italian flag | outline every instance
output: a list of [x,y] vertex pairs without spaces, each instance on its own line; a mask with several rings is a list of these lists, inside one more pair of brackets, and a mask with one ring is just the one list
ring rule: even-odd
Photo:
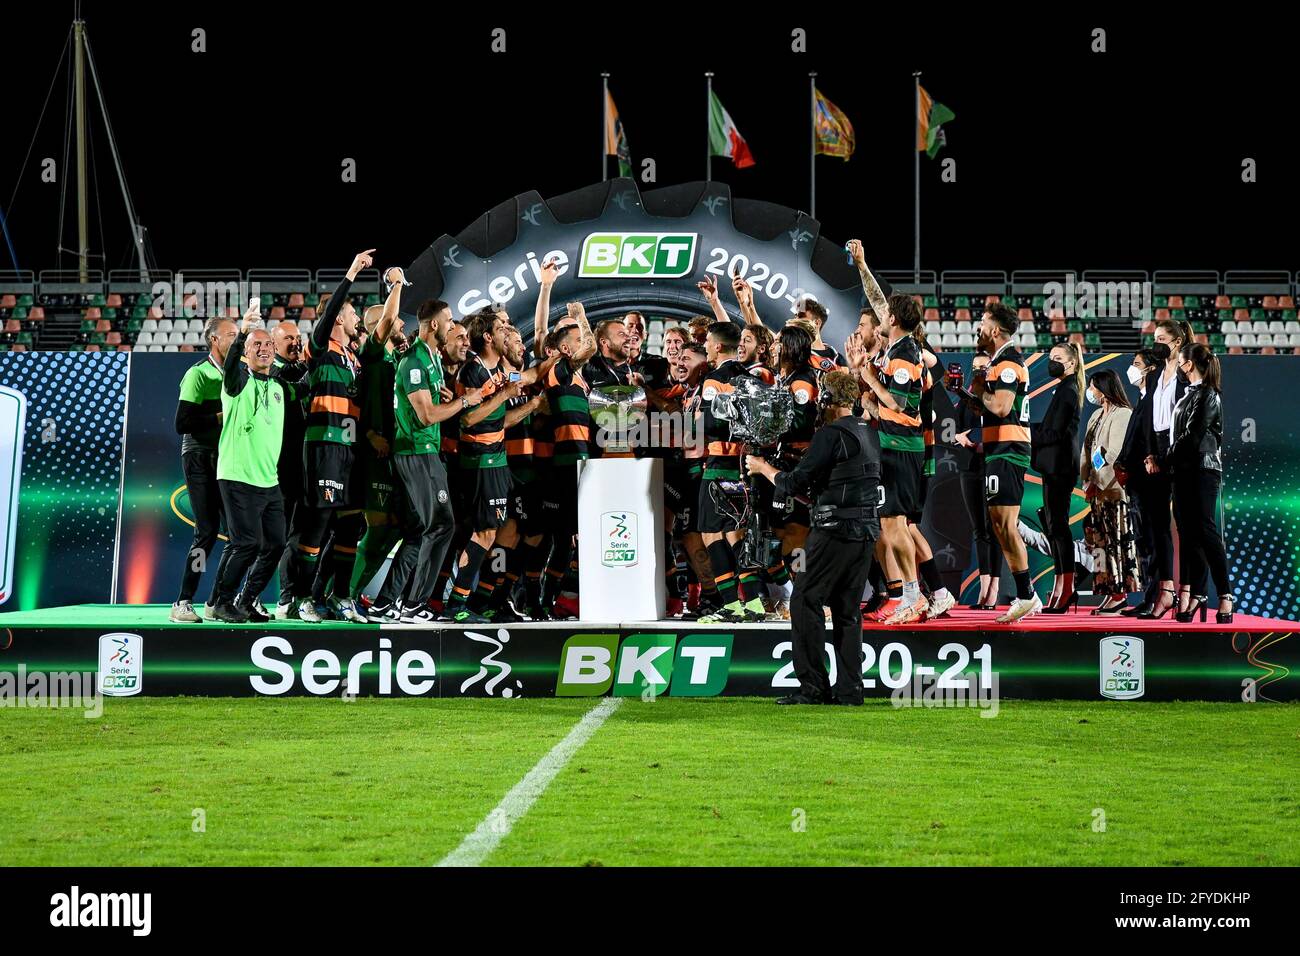
[[730,158],[738,169],[754,165],[754,160],[744,139],[740,134],[734,122],[721,103],[716,94],[711,93],[710,142],[710,151],[712,155]]

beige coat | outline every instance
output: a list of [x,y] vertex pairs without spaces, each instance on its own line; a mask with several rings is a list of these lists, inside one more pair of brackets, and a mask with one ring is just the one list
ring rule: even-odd
[[[1116,407],[1103,419],[1104,409],[1098,408],[1089,419],[1085,429],[1080,462],[1080,474],[1084,486],[1091,482],[1097,486],[1103,497],[1127,499],[1125,491],[1116,479],[1113,464],[1123,445],[1132,412],[1130,408]],[[1098,469],[1094,469],[1091,459],[1095,450],[1100,451],[1105,463]]]

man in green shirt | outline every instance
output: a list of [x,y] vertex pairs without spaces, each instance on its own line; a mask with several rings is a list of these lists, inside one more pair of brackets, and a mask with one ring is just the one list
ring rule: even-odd
[[[178,596],[169,613],[172,623],[198,623],[201,619],[191,605],[201,576],[211,558],[217,542],[222,518],[222,504],[217,479],[218,443],[222,425],[221,387],[223,361],[237,334],[236,322],[223,318],[212,318],[206,324],[205,337],[209,350],[205,358],[188,369],[181,382],[174,429],[182,436],[182,465],[194,526],[194,534]],[[216,600],[210,596],[205,613],[210,617]]]
[[[259,310],[255,305],[244,318],[240,333],[225,357],[221,395],[223,424],[219,445],[217,473],[230,539],[217,588],[214,618],[224,623],[265,622],[268,616],[254,609],[252,604],[269,582],[285,544],[284,504],[279,487],[278,463],[283,437],[286,404],[301,398],[296,384],[273,375],[274,346],[270,335],[261,326]],[[243,582],[242,601],[237,600]]]
[[440,458],[440,423],[482,402],[482,389],[470,390],[451,403],[442,403],[443,375],[438,326],[433,313],[420,319],[418,338],[397,365],[394,389],[393,467],[400,490],[397,505],[403,541],[368,617],[372,622],[432,624],[437,618],[426,606],[454,531],[454,517],[446,470]]

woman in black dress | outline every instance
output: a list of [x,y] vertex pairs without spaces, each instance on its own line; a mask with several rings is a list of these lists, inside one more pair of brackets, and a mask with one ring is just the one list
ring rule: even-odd
[[1084,391],[1084,363],[1080,347],[1074,343],[1059,343],[1049,353],[1049,375],[1058,382],[1042,422],[1032,425],[1032,466],[1042,477],[1044,507],[1042,513],[1044,529],[1055,568],[1055,578],[1051,596],[1043,613],[1063,613],[1078,599],[1074,586],[1074,544],[1069,522],[1070,500],[1078,477],[1077,452],[1077,436]]

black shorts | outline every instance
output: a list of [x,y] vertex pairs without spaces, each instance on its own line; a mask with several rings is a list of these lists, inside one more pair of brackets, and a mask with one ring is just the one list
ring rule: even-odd
[[1001,458],[990,460],[986,458],[985,465],[985,494],[987,506],[1020,506],[1023,500],[1024,486],[1026,468]]
[[380,458],[372,454],[367,454],[359,457],[357,466],[362,472],[362,491],[365,510],[387,514],[394,513],[396,509],[395,493],[397,488],[397,481],[391,457]]
[[[744,497],[724,491],[722,480],[703,478],[700,483],[698,513],[697,522],[699,531],[703,533],[718,533],[739,530],[739,525],[735,517],[744,511]],[[739,479],[732,480],[728,479],[725,484],[734,487],[740,485]]]
[[501,528],[508,520],[509,502],[513,485],[512,477],[507,467],[492,467],[494,468],[459,469],[465,505],[465,514],[473,533]]
[[695,504],[694,500],[684,497],[691,488],[684,460],[665,459],[663,467],[663,500],[666,511],[678,516]]
[[309,506],[321,509],[359,509],[364,501],[361,489],[361,469],[356,467],[356,455],[353,446],[329,442],[309,442],[304,445],[304,487],[305,501]]
[[508,506],[508,516],[516,521],[522,536],[527,537],[542,533],[545,529],[543,521],[544,516],[543,503],[543,481],[537,478],[525,483],[515,478]]
[[879,517],[907,517],[918,521],[922,510],[921,483],[924,466],[924,453],[895,451],[882,448],[880,486],[884,490],[878,511]]
[[543,526],[558,536],[571,536],[578,532],[578,509],[577,464],[552,464],[548,478],[542,487]]
[[699,516],[699,509],[700,487],[702,482],[701,473],[698,469],[693,474],[688,465],[684,470],[680,510],[676,512],[675,534],[698,533],[700,529],[698,520]]

